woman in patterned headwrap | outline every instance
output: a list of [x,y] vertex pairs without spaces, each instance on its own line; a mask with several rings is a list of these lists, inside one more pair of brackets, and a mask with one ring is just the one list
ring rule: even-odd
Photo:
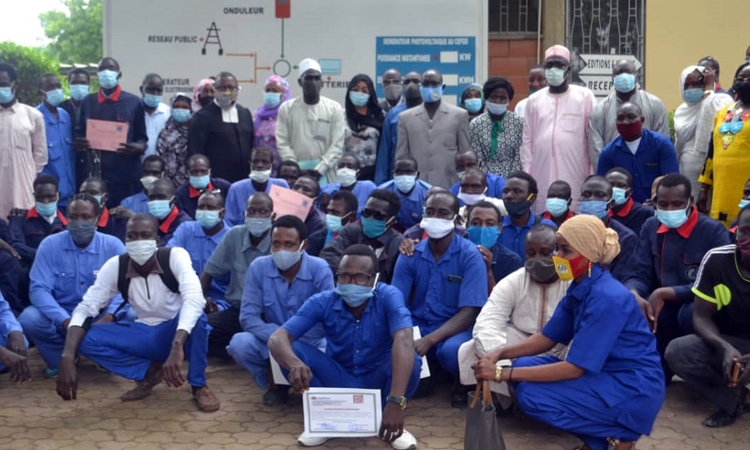
[[277,75],[272,75],[267,80],[264,86],[264,104],[256,110],[254,122],[255,136],[254,148],[266,148],[271,149],[273,157],[272,166],[272,177],[276,176],[280,160],[277,150],[275,132],[276,134],[276,122],[279,109],[281,104],[291,98],[290,86],[286,79]]

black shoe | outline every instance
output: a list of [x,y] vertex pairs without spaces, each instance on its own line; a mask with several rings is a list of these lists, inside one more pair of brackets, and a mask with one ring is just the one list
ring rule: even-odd
[[725,427],[730,425],[734,423],[740,414],[740,409],[739,409],[732,413],[728,413],[722,410],[716,412],[701,423],[708,428],[716,428]]
[[451,408],[457,408],[462,409],[467,407],[468,399],[468,393],[453,393],[451,399]]
[[435,389],[436,383],[434,377],[429,377],[424,379],[420,380],[419,384],[413,396],[412,395],[412,399],[418,399],[425,398],[431,395]]
[[289,398],[288,387],[286,386],[278,386],[273,390],[269,389],[264,393],[262,401],[264,405],[269,406],[275,406],[287,404]]

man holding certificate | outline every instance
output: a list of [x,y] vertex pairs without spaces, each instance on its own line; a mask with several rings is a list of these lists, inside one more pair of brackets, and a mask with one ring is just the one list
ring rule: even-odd
[[[380,390],[385,403],[377,435],[396,449],[416,449],[417,441],[404,427],[403,411],[406,407],[407,400],[416,389],[420,378],[421,358],[415,354],[411,316],[405,305],[400,291],[383,283],[378,284],[377,258],[373,250],[365,245],[353,245],[344,252],[338,268],[336,289],[315,295],[306,301],[297,313],[269,337],[268,346],[271,354],[280,364],[293,388],[300,393],[313,387],[344,388],[355,390],[370,389]],[[341,436],[350,431],[353,437],[363,428],[359,422],[340,427],[341,417],[331,417],[330,412],[324,423],[314,424],[314,428],[321,426],[330,433],[311,434],[305,433],[298,438],[299,445],[308,447],[321,445],[329,439],[325,434]],[[326,354],[298,339],[318,323],[322,325],[327,343]],[[365,396],[353,395],[353,406]]]

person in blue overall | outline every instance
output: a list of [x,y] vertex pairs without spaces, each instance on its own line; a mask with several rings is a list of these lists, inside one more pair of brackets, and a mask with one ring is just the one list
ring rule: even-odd
[[[471,169],[476,169],[481,171],[478,156],[475,151],[470,150],[462,153],[458,153],[455,157],[455,167],[459,177],[459,181],[450,188],[451,193],[459,197],[460,205],[463,206],[466,204],[460,193],[461,189],[461,180],[465,172]],[[483,172],[486,176],[486,190],[483,194],[487,197],[501,199],[506,182],[505,178],[495,174]]]
[[[455,407],[466,405],[466,399],[459,382],[458,348],[465,342],[471,340],[474,322],[488,297],[487,267],[480,252],[472,242],[457,235],[454,230],[459,210],[458,198],[449,193],[437,193],[428,197],[421,226],[427,232],[428,238],[416,244],[413,256],[400,256],[396,263],[392,284],[401,291],[408,303],[415,325],[419,326],[422,338],[415,342],[417,354],[437,360],[442,368],[452,375],[455,384],[451,402]],[[434,386],[434,376],[421,385],[420,395],[428,395]]]
[[[229,354],[250,373],[258,386],[266,390],[262,403],[268,406],[288,403],[288,386],[275,384],[270,374],[268,343],[271,334],[293,316],[312,295],[334,289],[333,276],[325,260],[306,254],[306,230],[303,222],[295,216],[285,215],[274,221],[271,232],[271,255],[258,258],[251,263],[245,282],[239,319],[244,331],[234,335],[226,349]],[[325,340],[322,327],[316,325],[299,339],[325,352]]]
[[[662,356],[669,342],[676,338],[692,333],[693,302],[694,296],[691,290],[696,279],[700,263],[707,252],[714,248],[730,244],[729,234],[723,224],[698,212],[691,194],[691,182],[682,174],[670,174],[661,179],[657,185],[656,216],[647,220],[643,226],[639,239],[631,275],[623,283],[635,296],[647,313],[656,334],[658,350]],[[665,363],[666,382],[673,377]]]
[[[203,272],[210,257],[230,228],[224,220],[224,200],[221,194],[207,191],[198,198],[196,216],[196,221],[186,221],[180,224],[167,244],[168,247],[181,247],[188,251],[195,273],[200,276]],[[212,278],[206,299],[208,312],[221,311],[228,309],[232,306],[224,299],[230,279],[230,273],[221,277]]]
[[43,102],[36,108],[42,113],[44,117],[49,159],[47,164],[42,171],[42,174],[47,174],[56,178],[59,183],[60,198],[58,202],[60,207],[64,209],[70,196],[76,193],[75,154],[72,119],[68,112],[60,106],[64,96],[61,82],[56,74],[49,73],[41,76],[39,80],[39,92],[43,97]]
[[[138,178],[141,171],[141,157],[145,152],[148,138],[146,129],[144,105],[140,97],[123,90],[119,84],[121,73],[119,64],[114,58],[106,57],[99,62],[97,77],[100,85],[99,91],[86,96],[82,102],[78,124],[76,130],[75,148],[79,151],[91,150],[100,156],[88,155],[89,160],[101,158],[100,175],[108,183],[110,194],[108,206],[112,208],[120,204],[123,199],[138,192],[139,188]],[[118,152],[100,151],[92,148],[86,136],[88,119],[128,123],[127,141],[120,146]],[[90,176],[97,176],[99,173],[91,173]]]
[[271,150],[266,148],[256,148],[252,150],[250,160],[250,171],[249,178],[234,182],[231,186],[226,197],[226,209],[225,220],[232,226],[243,224],[244,222],[246,203],[248,198],[257,192],[263,192],[269,194],[272,184],[287,189],[291,188],[284,179],[270,177],[272,169],[273,155]]
[[160,246],[166,246],[176,230],[182,223],[192,221],[190,217],[175,206],[175,187],[169,178],[161,178],[154,183],[149,191],[148,200],[148,212],[157,219],[159,225],[158,230],[160,238]]
[[550,184],[547,193],[545,205],[545,211],[541,214],[541,218],[549,220],[555,223],[558,228],[562,223],[576,215],[570,208],[572,204],[572,192],[570,184],[563,180],[557,180]]
[[124,242],[124,236],[125,232],[126,220],[118,219],[112,214],[106,206],[108,197],[108,189],[105,181],[100,178],[92,177],[87,179],[80,185],[79,193],[84,193],[92,196],[100,203],[102,210],[98,223],[97,231],[101,233],[116,237]]
[[321,190],[319,206],[321,210],[325,211],[327,205],[330,200],[332,195],[340,190],[346,190],[351,192],[357,197],[360,208],[358,212],[357,219],[361,218],[361,210],[365,207],[367,200],[373,191],[379,188],[372,181],[366,180],[358,180],[360,168],[360,164],[358,159],[352,155],[344,155],[339,160],[337,167],[335,182],[330,183],[321,187]]
[[428,191],[432,186],[419,179],[418,161],[411,156],[407,155],[394,162],[393,180],[388,181],[380,185],[377,189],[384,189],[393,191],[399,196],[401,203],[401,208],[397,216],[397,223],[396,227],[397,231],[402,232],[420,223],[422,219],[424,204]]
[[[326,218],[325,209],[319,209],[317,206],[320,200],[321,192],[321,187],[317,177],[303,175],[298,178],[292,188],[292,190],[311,199],[311,206],[307,216],[304,221],[308,235],[310,236],[322,230],[326,230]],[[308,203],[303,206],[308,206]]]
[[515,252],[525,262],[525,237],[529,230],[537,223],[543,223],[557,229],[557,225],[552,221],[533,215],[531,208],[538,195],[538,186],[536,180],[526,172],[519,171],[510,175],[503,190],[502,198],[508,214],[503,219],[503,231],[500,237],[500,242],[507,248]]
[[[632,450],[640,436],[649,434],[664,400],[664,378],[654,336],[633,295],[600,264],[609,264],[620,251],[616,232],[606,228],[599,218],[581,214],[563,223],[557,234],[558,251],[554,259],[557,272],[561,279],[573,281],[551,318],[542,330],[523,341],[500,349],[481,358],[474,367],[476,379],[509,382],[515,386],[517,404],[527,416],[574,434],[586,443],[577,449],[596,450]],[[550,350],[558,343],[569,345],[567,357],[563,360],[553,356],[535,356]],[[496,366],[497,362],[504,359],[516,359],[511,367]]]
[[223,179],[215,177],[211,177],[211,170],[210,161],[205,155],[199,154],[195,154],[188,158],[187,165],[189,180],[185,183],[177,188],[176,193],[176,206],[182,211],[195,220],[198,199],[204,192],[211,192],[219,194],[225,199],[231,186],[229,182]]
[[644,224],[647,220],[655,215],[654,209],[635,201],[632,196],[632,186],[633,182],[632,177],[626,169],[619,167],[615,167],[607,172],[605,177],[613,187],[613,196],[614,204],[610,209],[609,215],[613,219],[629,228],[638,236]]
[[23,333],[22,327],[16,318],[10,306],[0,291],[0,374],[9,369],[11,374],[10,379],[15,382],[23,382],[31,380],[31,372],[28,367],[27,352],[29,344]]
[[[148,212],[148,193],[156,180],[164,177],[166,165],[165,161],[158,155],[149,155],[144,159],[141,171],[141,177],[139,181],[142,190],[122,200],[119,206],[111,207],[110,212],[115,217],[126,222],[135,214]],[[107,204],[111,205],[112,201]]]
[[326,213],[326,228],[318,231],[308,236],[308,240],[306,252],[313,256],[319,256],[323,248],[336,238],[341,230],[349,223],[356,222],[356,218],[358,209],[358,201],[355,195],[348,191],[341,190],[335,193],[332,197],[327,207]]
[[[19,319],[26,335],[36,346],[47,367],[44,372],[45,379],[57,376],[67,327],[71,320],[72,311],[79,304],[88,288],[93,285],[102,266],[107,260],[126,251],[123,243],[115,237],[96,232],[101,206],[95,198],[87,194],[77,194],[68,205],[69,230],[49,236],[40,245],[30,273],[30,295],[31,306],[25,308]],[[118,295],[107,310],[99,315],[98,319],[111,320],[111,315],[123,300]]]
[[[421,358],[415,354],[412,319],[399,289],[379,282],[377,259],[373,250],[365,245],[357,244],[348,248],[342,258],[336,274],[337,288],[313,296],[304,303],[297,313],[272,334],[268,343],[269,352],[278,362],[294,390],[301,393],[312,387],[326,387],[380,389],[384,408],[378,437],[390,443],[394,449],[416,449],[417,440],[404,429],[403,411],[418,385],[421,368]],[[316,325],[322,326],[326,340],[326,352],[322,352],[312,345],[299,339]],[[297,439],[302,446],[321,446],[328,439],[303,435]]]

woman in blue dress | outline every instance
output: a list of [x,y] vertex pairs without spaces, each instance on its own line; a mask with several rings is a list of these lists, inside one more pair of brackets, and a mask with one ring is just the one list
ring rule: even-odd
[[[557,233],[558,249],[555,258],[556,269],[562,280],[574,280],[552,317],[542,331],[517,344],[503,348],[479,360],[475,366],[476,380],[506,381],[515,386],[517,404],[526,415],[576,435],[586,443],[577,449],[601,450],[614,449],[633,449],[640,436],[649,434],[664,400],[664,378],[654,337],[633,295],[600,266],[610,263],[620,251],[617,235],[594,216],[580,215],[565,222]],[[564,361],[552,356],[535,356],[551,350],[558,342],[570,346]],[[502,359],[515,359],[514,365],[506,367],[495,366]]]

